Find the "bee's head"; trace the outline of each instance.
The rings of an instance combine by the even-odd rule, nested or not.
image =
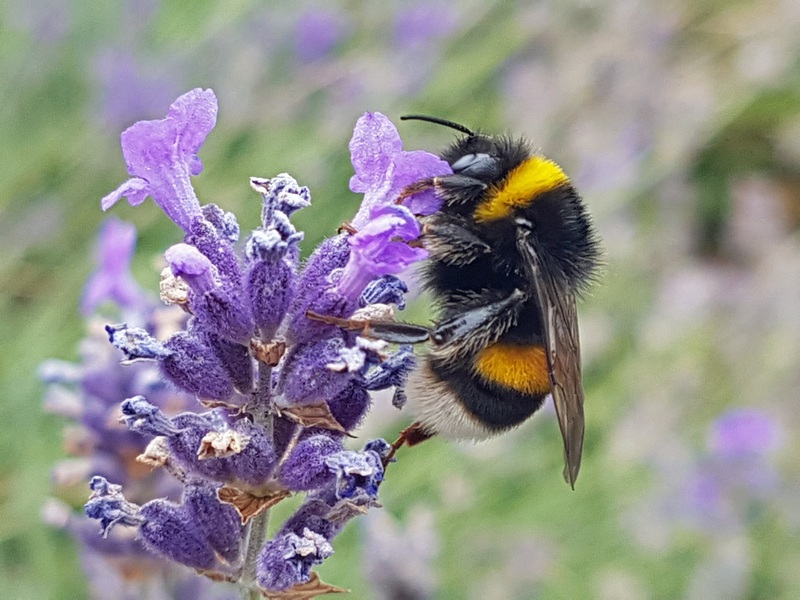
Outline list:
[[[465,126],[448,120],[422,115],[404,115],[400,120],[421,120],[445,126],[464,134],[442,153],[441,157],[449,163],[455,174],[463,175],[490,184],[498,182],[512,169],[526,158],[531,153],[528,144],[522,140],[514,140],[501,136],[492,136],[473,131]]]

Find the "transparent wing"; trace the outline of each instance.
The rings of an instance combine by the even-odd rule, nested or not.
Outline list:
[[[526,260],[529,277],[533,282],[541,310],[551,389],[558,420],[564,444],[565,458],[564,477],[573,489],[580,467],[583,445],[585,424],[583,407],[584,399],[582,384],[579,336],[575,296],[567,286],[554,278],[542,267],[542,263],[528,237],[528,232],[520,228],[517,244],[520,251]]]

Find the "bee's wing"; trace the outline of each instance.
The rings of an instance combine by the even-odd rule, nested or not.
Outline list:
[[[528,273],[533,282],[541,310],[551,390],[564,445],[565,461],[564,477],[573,489],[580,467],[583,445],[585,423],[583,410],[584,400],[581,372],[580,347],[575,296],[566,285],[553,277],[544,268],[526,233],[519,233],[518,246],[526,260]]]

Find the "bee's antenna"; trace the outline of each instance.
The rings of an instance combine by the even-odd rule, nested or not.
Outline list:
[[[412,114],[413,115],[404,115],[399,118],[402,120],[418,120],[430,122],[454,129],[471,137],[473,137],[477,134],[463,125],[447,120],[429,116]]]

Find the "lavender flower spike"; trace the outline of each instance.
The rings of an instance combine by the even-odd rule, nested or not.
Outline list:
[[[190,176],[199,174],[202,170],[202,163],[196,154],[210,131],[215,127],[218,107],[215,93],[197,88],[181,96],[171,105],[166,118],[159,120],[139,121],[122,133],[121,139],[123,154],[131,178],[101,200],[102,210],[107,210],[123,197],[127,197],[131,205],[140,205],[149,194],[156,202],[173,221],[188,233],[193,219],[202,216],[199,201],[190,182]]]
[[[212,204],[201,207],[189,179],[203,168],[196,154],[216,120],[217,104],[213,92],[196,89],[177,99],[163,120],[138,122],[122,134],[123,153],[132,178],[101,202],[105,210],[125,195],[134,206],[150,196],[187,235],[165,253],[173,274],[186,282],[179,307],[159,308],[150,303],[130,315],[131,324],[107,325],[108,340],[126,356],[121,366],[114,351],[102,365],[88,355],[86,373],[50,375],[58,384],[80,385],[82,405],[62,398],[56,408],[80,418],[85,428],[77,442],[95,444],[102,460],[83,461],[96,472],[124,483],[125,491],[96,476],[85,514],[101,521],[104,533],[119,523],[135,529],[128,534],[140,553],[149,550],[172,562],[192,567],[215,580],[233,581],[249,598],[259,586],[265,594],[292,597],[333,586],[318,583],[311,569],[333,553],[332,541],[349,520],[376,506],[390,445],[383,440],[370,441],[360,453],[344,449],[343,438],[359,424],[371,403],[370,391],[393,387],[400,391],[414,360],[409,347],[388,355],[385,343],[361,337],[310,317],[308,311],[346,318],[362,307],[367,314],[385,312],[388,304],[402,307],[407,286],[397,275],[428,254],[414,243],[421,233],[417,217],[439,209],[439,201],[430,190],[396,203],[403,189],[416,181],[450,173],[447,163],[425,152],[405,152],[394,125],[380,113],[368,113],[358,121],[350,146],[355,173],[350,189],[366,194],[353,228],[322,243],[304,264],[300,259],[301,233],[290,220],[294,212],[311,204],[311,192],[285,173],[271,179],[251,178],[251,186],[263,196],[262,219],[241,245],[237,217]],[[95,287],[114,297],[133,248],[127,237],[116,247],[107,244],[108,259]],[[268,508],[292,494],[306,495],[295,511],[268,540]],[[147,473],[129,466],[136,455],[155,470]],[[113,426],[119,401],[127,431]]]

